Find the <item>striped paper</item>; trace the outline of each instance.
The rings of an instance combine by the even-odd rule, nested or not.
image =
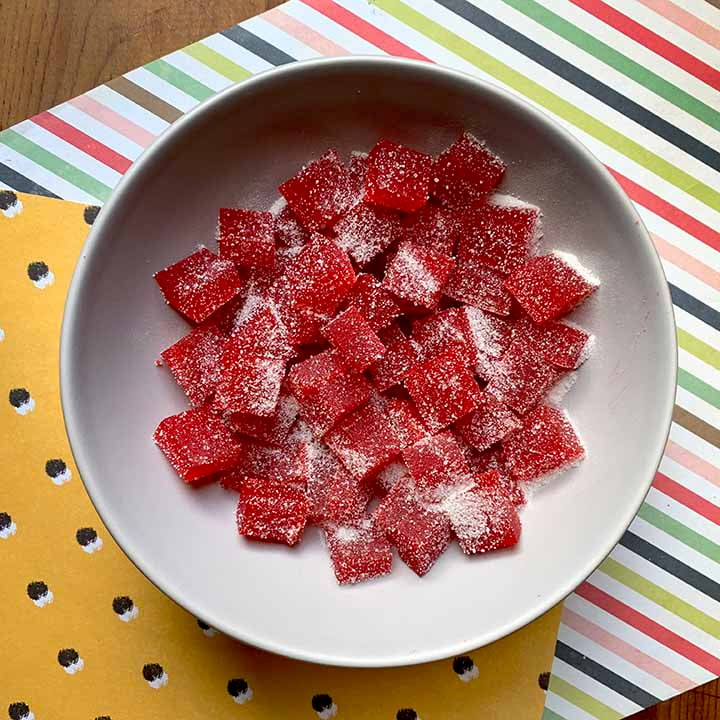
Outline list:
[[[398,55],[448,65],[501,85],[553,116],[597,155],[635,203],[661,255],[676,312],[680,365],[677,401],[667,450],[652,488],[637,517],[613,553],[565,603],[543,720],[610,720],[623,717],[720,675],[720,300],[720,12],[702,0],[617,0],[611,5],[599,0],[380,0],[292,0],[286,4],[151,63],[0,133],[0,185],[19,191],[101,205],[125,171],[158,134],[181,115],[226,86],[271,67],[301,59],[352,54]]]

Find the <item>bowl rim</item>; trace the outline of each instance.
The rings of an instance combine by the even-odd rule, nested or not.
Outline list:
[[[389,667],[414,665],[459,655],[489,644],[513,633],[541,616],[567,597],[598,567],[614,548],[636,515],[649,490],[662,458],[670,430],[676,391],[678,353],[675,322],[670,293],[659,256],[647,230],[634,205],[607,169],[584,144],[550,116],[521,97],[495,84],[465,72],[423,61],[383,56],[356,55],[338,58],[321,58],[299,61],[266,70],[226,88],[200,103],[168,127],[135,161],[121,179],[96,219],[82,248],[74,269],[64,308],[60,342],[60,393],[63,418],[72,453],[82,481],[93,504],[107,530],[123,552],[144,576],[174,602],[228,636],[264,650],[290,658],[325,665],[351,667]],[[607,544],[583,565],[565,584],[523,614],[490,633],[420,654],[411,653],[385,658],[381,656],[374,660],[309,652],[258,637],[248,630],[240,631],[185,599],[183,589],[147,562],[117,521],[112,510],[103,499],[99,483],[83,469],[90,465],[77,425],[80,412],[75,403],[71,377],[74,338],[78,335],[77,320],[79,315],[81,291],[87,279],[88,260],[96,253],[106,227],[112,224],[114,211],[131,189],[134,181],[167,147],[171,147],[180,132],[254,87],[272,82],[277,78],[306,74],[330,65],[342,68],[357,66],[372,70],[391,66],[414,73],[425,73],[475,85],[479,91],[509,105],[514,112],[532,116],[536,121],[552,127],[600,177],[620,208],[633,217],[650,260],[649,272],[653,272],[662,290],[656,300],[667,323],[673,351],[666,386],[659,389],[665,397],[663,411],[658,419],[654,450],[657,460],[642,483],[638,483],[634,498],[618,516],[615,532],[609,534]]]

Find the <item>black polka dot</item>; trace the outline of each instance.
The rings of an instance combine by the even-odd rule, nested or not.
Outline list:
[[[38,281],[43,277],[48,274],[49,270],[48,266],[45,262],[41,261],[36,261],[29,264],[27,268],[27,273],[29,278],[34,282]]]
[[[201,630],[209,630],[211,626],[204,621],[199,618],[197,618],[197,623]]]
[[[48,590],[47,584],[43,581],[32,581],[27,586],[27,593],[31,600],[37,600],[47,594]]]
[[[550,676],[550,672],[544,672],[539,674],[538,678],[538,682],[539,686],[543,691],[547,691],[549,686]]]
[[[12,388],[9,393],[9,402],[13,407],[18,408],[25,403],[29,401],[31,396],[27,389],[23,388]]]
[[[398,710],[396,716],[396,720],[417,720],[417,713],[414,709],[410,708],[403,708]]]
[[[317,694],[312,697],[311,703],[313,710],[319,713],[327,709],[331,708],[333,702],[331,696],[327,694]]]
[[[52,478],[56,478],[64,472],[66,471],[67,467],[66,463],[61,459],[50,459],[46,462],[45,467],[45,471],[48,476]]]
[[[10,527],[12,523],[12,517],[8,513],[4,512],[0,512],[0,530],[4,530]]]
[[[70,666],[79,660],[79,655],[75,649],[71,648],[67,648],[59,650],[57,657],[58,661],[61,666],[65,668]]]
[[[127,596],[118,596],[113,599],[112,605],[113,609],[116,614],[121,615],[128,611],[132,609],[134,605],[132,599]]]
[[[94,542],[97,538],[97,533],[93,528],[89,527],[84,527],[77,530],[76,535],[76,539],[79,544],[84,547]]]
[[[95,720],[111,720],[111,717],[106,715],[102,715],[104,716],[97,716],[96,715]]]
[[[29,706],[23,701],[11,703],[8,707],[8,716],[13,720],[23,720],[29,716],[30,712]]]
[[[93,225],[100,211],[100,206],[87,206],[84,210],[83,215],[85,222],[89,225]]]
[[[459,675],[471,670],[474,666],[473,660],[468,656],[463,655],[455,658],[452,664],[454,672]]]
[[[245,679],[241,678],[234,678],[229,680],[227,684],[227,692],[233,697],[237,697],[247,692],[248,688],[248,684]]]
[[[17,201],[17,196],[14,191],[8,190],[0,190],[0,211],[6,210],[14,205]]]
[[[163,675],[164,671],[161,665],[156,663],[150,663],[144,665],[142,671],[143,678],[148,682],[152,682],[159,679]]]

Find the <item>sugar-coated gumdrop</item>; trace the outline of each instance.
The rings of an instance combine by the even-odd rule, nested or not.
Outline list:
[[[398,215],[395,211],[364,203],[360,203],[349,210],[334,226],[337,244],[352,257],[359,266],[363,267],[379,254],[385,251],[399,236],[400,222]]]
[[[388,140],[380,140],[371,151],[368,158],[365,201],[397,210],[408,212],[416,210],[424,205],[428,199],[433,160],[430,156]]]
[[[581,265],[575,256],[565,253],[555,252],[549,255],[534,257],[516,270],[506,281],[506,287],[535,323],[542,323],[559,318],[569,312],[592,293],[599,285],[599,281]]]
[[[368,367],[383,356],[386,349],[368,322],[356,308],[351,307],[339,314],[323,328],[323,334],[337,351],[337,356],[345,367],[361,371]]]
[[[194,482],[231,467],[238,461],[242,450],[227,425],[206,406],[182,412],[164,419],[158,425],[153,436],[154,442],[163,452],[180,477],[187,482]]]
[[[465,212],[460,221],[462,229],[458,246],[458,262],[462,265],[479,264],[506,275],[520,267],[528,258],[539,234],[540,220],[540,212],[537,207],[525,204],[489,203]]]
[[[549,474],[580,461],[585,455],[585,450],[574,429],[566,413],[554,407],[548,406],[540,406],[524,417],[522,427],[511,435],[503,444],[506,466],[512,478],[519,481],[533,480]]]
[[[443,291],[446,296],[455,300],[498,315],[505,316],[510,314],[512,301],[512,297],[504,284],[504,276],[478,262],[474,259],[462,259],[458,258],[454,269]]]
[[[302,168],[297,175],[283,183],[279,189],[294,213],[308,230],[321,230],[330,225],[348,209],[352,201],[351,185],[348,173],[335,150],[329,150],[320,157]]]
[[[309,239],[309,235],[283,197],[270,209],[273,216],[273,225],[274,233],[277,244],[290,248],[298,248],[303,246]]]
[[[364,273],[357,276],[355,283],[343,300],[343,307],[355,307],[366,319],[372,329],[376,331],[388,326],[401,314],[401,310],[389,292],[383,288],[373,275]]]
[[[538,325],[525,317],[516,327],[515,333],[526,341],[542,355],[545,360],[560,368],[567,369],[575,369],[587,359],[592,349],[593,337],[581,329],[575,326],[553,321]]]
[[[452,350],[434,357],[416,366],[405,378],[404,383],[424,422],[431,431],[435,432],[446,427],[474,409],[479,402],[481,391],[475,379],[468,369],[466,360]]]
[[[412,338],[421,350],[422,358],[428,358],[455,348],[458,353],[466,357],[469,365],[474,364],[472,358],[474,351],[468,315],[465,308],[454,307],[434,312],[414,321],[413,326]]]
[[[218,370],[218,364],[225,341],[224,337],[215,327],[198,327],[162,352],[161,357],[163,362],[168,368],[193,405],[202,405],[208,401],[213,392]]]
[[[421,359],[420,350],[417,344],[412,340],[406,337],[400,328],[396,325],[392,325],[380,333],[380,337],[385,347],[385,356],[375,364],[371,371],[376,386],[380,391],[384,391],[403,380],[411,370]]]
[[[294,443],[288,442],[280,446],[267,445],[262,443],[246,440],[241,442],[243,452],[240,459],[233,469],[219,478],[220,484],[229,489],[238,490],[244,478],[253,478],[285,483],[292,483],[305,488],[308,480],[309,470],[309,444],[304,442]]]
[[[481,200],[499,184],[505,171],[505,165],[500,158],[491,152],[484,144],[471,134],[466,132],[437,158],[433,172],[432,195],[453,206],[474,204]]]
[[[477,408],[456,423],[456,427],[463,439],[479,451],[485,450],[505,438],[520,426],[520,421],[513,411],[490,394],[486,392],[481,395]]]
[[[294,351],[289,341],[287,330],[278,316],[271,308],[266,306],[258,309],[243,320],[237,322],[236,327],[232,334],[233,344],[237,345],[238,351],[254,354],[274,357],[284,360],[290,359],[294,355]]]
[[[387,268],[383,286],[397,297],[414,306],[431,309],[437,304],[442,295],[443,289],[454,267],[454,261],[451,257],[411,242],[402,242]]]
[[[418,245],[429,248],[449,256],[454,255],[459,229],[458,223],[454,215],[435,204],[428,204],[403,219],[400,236],[402,241],[411,241]]]
[[[519,338],[514,338],[507,352],[492,366],[486,391],[518,413],[523,414],[540,402],[546,393],[559,377],[559,371],[543,359],[541,355]]]
[[[240,485],[240,495],[237,512],[237,521],[239,533],[249,538],[266,541],[284,543],[290,546],[295,545],[301,538],[306,522],[309,506],[309,502],[303,489],[297,485],[252,478],[247,478]]]
[[[403,458],[419,492],[447,488],[468,482],[470,475],[470,468],[460,446],[451,432],[446,432],[424,438],[412,446],[406,448],[403,452]]]
[[[413,445],[430,434],[413,403],[404,397],[386,397],[383,401],[384,410],[393,424],[398,440],[398,446],[402,448]]]
[[[205,248],[202,248],[176,263],[158,272],[154,276],[168,304],[194,323],[200,323],[226,303],[233,299],[242,289],[243,282],[233,263],[219,257]]]
[[[274,223],[272,213],[233,208],[222,208],[219,212],[218,246],[221,257],[229,260],[242,267],[251,268],[260,268],[273,267],[275,263],[275,246]]]
[[[376,529],[372,520],[368,518],[355,524],[330,527],[325,530],[328,549],[338,583],[345,584],[360,582],[390,573],[392,568],[392,554],[390,545],[384,535]]]
[[[452,528],[464,553],[473,554],[509,547],[518,543],[521,532],[521,525],[515,504],[507,491],[500,483],[498,472],[491,469],[492,479],[480,477],[475,485],[448,496],[441,505],[443,511],[449,519]]]
[[[294,396],[281,388],[279,399],[274,413],[270,416],[263,417],[244,413],[232,413],[227,418],[227,422],[234,431],[242,435],[273,445],[280,445],[285,441],[299,413],[299,404]]]

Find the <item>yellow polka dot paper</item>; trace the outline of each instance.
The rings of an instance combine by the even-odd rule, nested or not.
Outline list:
[[[4,640],[0,671],[0,700],[12,720],[174,719],[321,720],[473,720],[477,718],[539,719],[544,702],[545,672],[550,669],[559,621],[559,607],[508,638],[466,656],[408,668],[362,670],[319,666],[291,660],[248,647],[215,631],[164,596],[127,559],[102,524],[81,483],[66,437],[59,398],[58,357],[62,311],[72,272],[97,209],[64,201],[11,193],[0,216],[0,381],[4,395],[0,408],[2,479],[0,486],[0,565],[3,573],[0,619]]]

